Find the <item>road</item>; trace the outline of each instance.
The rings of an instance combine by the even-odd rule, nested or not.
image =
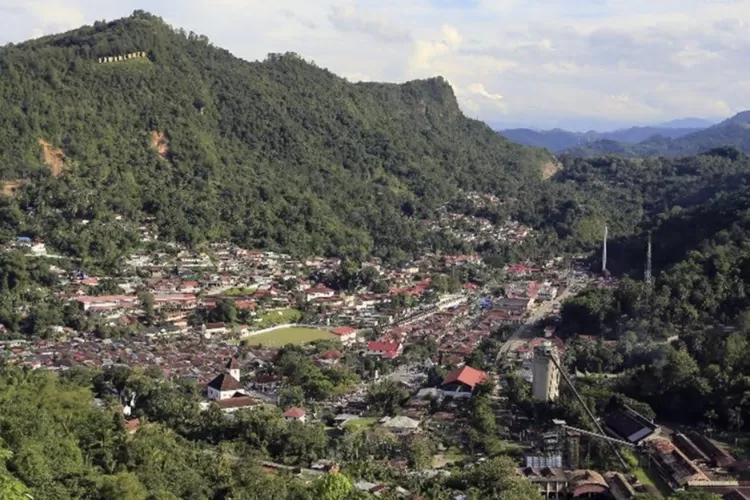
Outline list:
[[[517,328],[504,344],[500,348],[496,357],[496,364],[500,362],[501,358],[523,346],[527,341],[533,338],[533,327],[542,319],[552,313],[555,304],[561,303],[571,295],[570,289],[567,289],[554,300],[545,302],[531,311],[529,316],[524,323]]]

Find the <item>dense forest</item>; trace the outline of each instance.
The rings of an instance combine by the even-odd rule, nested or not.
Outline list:
[[[150,14],[136,12],[130,17],[0,49],[0,98],[9,105],[0,110],[0,179],[4,179],[6,196],[0,203],[2,236],[25,234],[42,237],[61,252],[110,262],[137,243],[135,229],[145,218],[153,219],[162,237],[196,245],[207,240],[230,239],[247,247],[284,249],[293,253],[352,254],[411,252],[423,243],[440,246],[444,240],[423,238],[418,220],[465,189],[509,195],[527,183],[540,183],[542,168],[552,158],[544,151],[525,148],[498,137],[487,125],[463,117],[449,83],[440,78],[401,84],[351,83],[292,54],[272,54],[263,62],[247,63],[210,44],[205,37],[174,29]],[[147,56],[100,63],[101,58],[115,57],[143,51]]]

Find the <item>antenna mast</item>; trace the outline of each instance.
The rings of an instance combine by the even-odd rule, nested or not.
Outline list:
[[[605,274],[607,273],[607,246],[608,232],[608,228],[605,224],[604,233],[603,245],[602,254],[602,273]]]
[[[652,283],[652,238],[650,230],[648,236],[648,240],[646,262],[646,266],[644,276],[644,280],[647,286],[651,287]]]

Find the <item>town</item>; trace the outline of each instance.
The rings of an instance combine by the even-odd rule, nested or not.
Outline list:
[[[611,410],[593,432],[550,417],[542,426],[522,414],[507,390],[509,384],[523,383],[537,404],[554,403],[564,391],[575,391],[575,374],[567,374],[562,362],[568,342],[555,335],[563,301],[588,287],[613,287],[613,281],[591,274],[581,262],[562,259],[493,266],[477,255],[427,255],[396,268],[375,260],[358,264],[331,258],[298,259],[274,252],[242,249],[229,244],[214,244],[199,253],[167,244],[167,251],[132,255],[119,276],[96,276],[52,266],[59,279],[54,293],[79,313],[90,330],[80,331],[58,325],[48,325],[36,340],[8,339],[0,343],[0,356],[7,363],[27,368],[64,372],[81,367],[110,370],[120,367],[145,370],[163,379],[192,383],[202,392],[201,412],[215,405],[225,414],[274,408],[287,420],[334,430],[379,428],[397,436],[427,435],[436,446],[427,461],[417,464],[392,459],[385,465],[406,471],[426,470],[448,474],[453,467],[484,461],[467,454],[473,446],[461,433],[474,398],[489,397],[495,442],[478,446],[487,453],[504,442],[518,458],[516,473],[534,483],[545,498],[632,498],[641,493],[659,495],[688,488],[727,494],[726,498],[746,498],[737,474],[747,466],[699,431],[683,433],[659,425],[626,404]],[[292,345],[318,370],[345,370],[354,377],[314,396],[311,390],[291,398],[292,378],[277,363]],[[592,443],[612,443],[633,450],[631,457],[649,476],[602,469],[582,456],[582,449]],[[32,258],[51,258],[42,242],[21,238],[10,246]],[[408,493],[396,483],[361,481],[355,484],[362,491]],[[129,429],[138,430],[137,406],[117,391]],[[313,475],[331,467],[332,460],[296,464]],[[374,404],[377,391],[386,389],[398,395],[386,405]],[[269,461],[263,465],[272,470],[289,466]],[[490,386],[489,394],[478,395],[484,385]]]

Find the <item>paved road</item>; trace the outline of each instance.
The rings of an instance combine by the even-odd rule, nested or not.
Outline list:
[[[533,327],[542,319],[552,314],[555,303],[561,303],[572,294],[567,288],[563,293],[553,301],[548,301],[543,303],[531,311],[531,313],[524,323],[517,328],[499,350],[496,359],[496,364],[500,362],[501,358],[523,346],[527,341],[533,338]]]

